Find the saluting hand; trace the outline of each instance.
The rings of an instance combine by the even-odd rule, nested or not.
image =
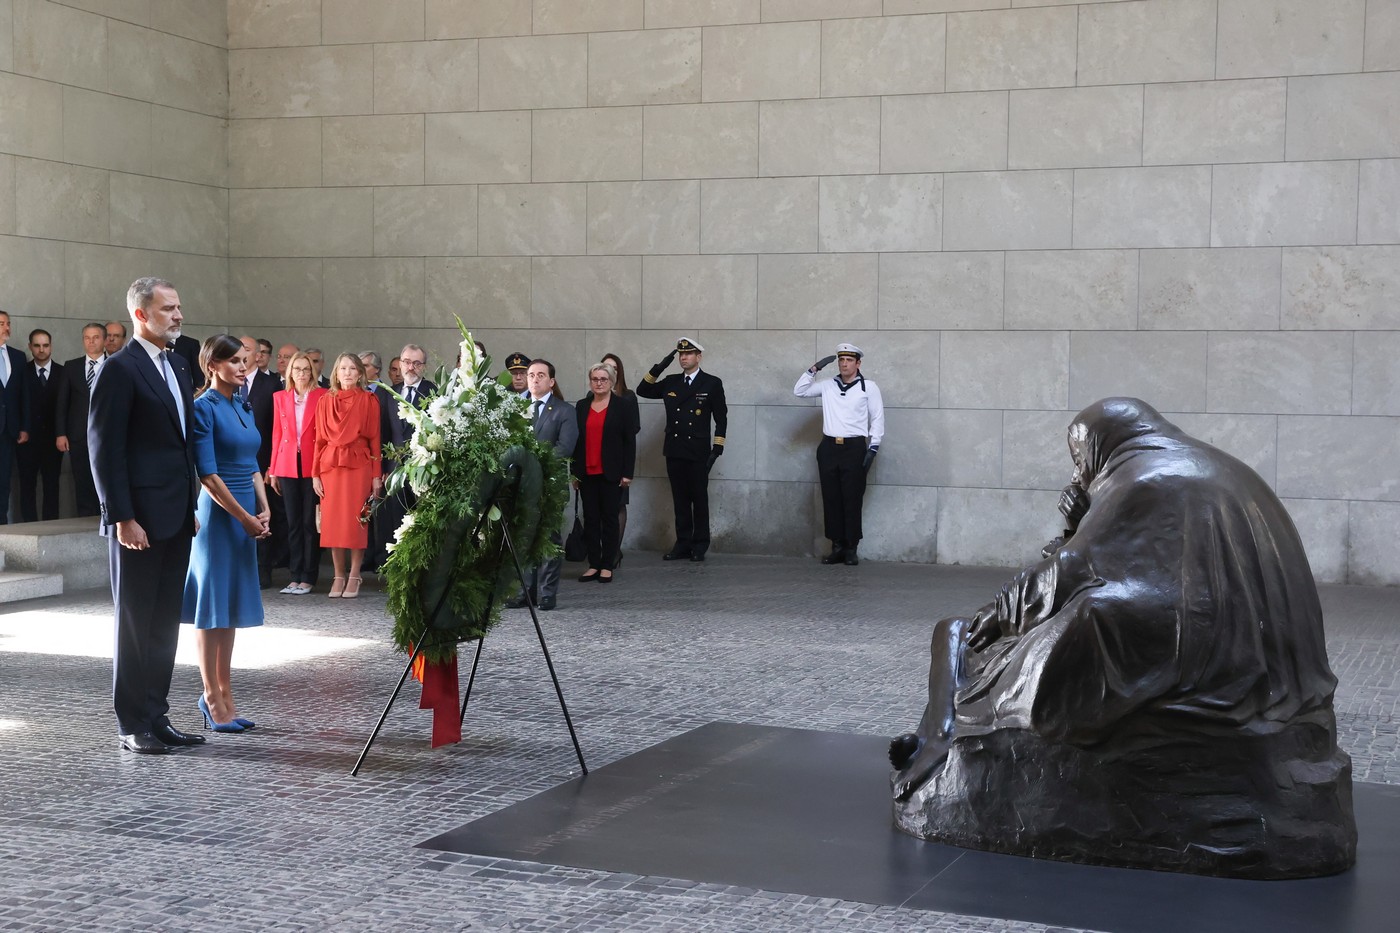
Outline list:
[[[813,374],[818,372],[837,359],[835,355],[829,355],[817,361],[810,370]]]

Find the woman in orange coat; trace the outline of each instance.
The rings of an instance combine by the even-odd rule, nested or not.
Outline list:
[[[366,372],[359,358],[344,352],[336,359],[329,391],[317,403],[315,423],[315,451],[312,470],[314,492],[321,498],[321,546],[331,548],[335,575],[329,597],[357,598],[361,581],[360,570],[368,541],[367,524],[360,519],[368,497],[383,495],[380,468],[380,407],[375,395],[367,390]]]

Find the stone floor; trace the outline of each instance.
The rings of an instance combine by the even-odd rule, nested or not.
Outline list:
[[[109,704],[110,601],[102,592],[24,602],[0,616],[0,929],[91,930],[531,930],[762,931],[1045,930],[1041,926],[687,882],[436,853],[414,847],[422,840],[542,791],[577,773],[577,765],[527,613],[515,610],[489,638],[461,745],[429,750],[429,716],[411,690],[399,701],[359,777],[348,774],[404,664],[389,646],[383,594],[371,585],[358,601],[267,595],[268,626],[239,634],[234,678],[242,712],[260,722],[253,734],[212,736],[204,748],[163,757],[139,757],[118,751]],[[980,605],[1007,574],[988,569],[864,563],[858,568],[822,568],[815,561],[714,555],[706,564],[665,564],[650,554],[633,553],[610,586],[565,581],[558,610],[541,617],[589,765],[595,768],[707,722],[721,720],[886,735],[912,727],[922,709],[929,622]],[[1400,702],[1400,590],[1325,587],[1329,651],[1339,679],[1337,709],[1342,746],[1353,756],[1356,780],[1400,784],[1397,713]],[[197,728],[198,673],[183,652],[172,693],[176,726]]]

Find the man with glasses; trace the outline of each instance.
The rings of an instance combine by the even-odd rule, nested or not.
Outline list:
[[[105,351],[109,357],[124,346],[128,338],[128,331],[125,323],[116,320],[107,322],[104,329],[105,339]]]
[[[327,377],[323,375],[323,351],[319,348],[308,348],[305,352],[313,367],[317,383],[320,387],[329,389],[330,383]]]
[[[426,351],[420,346],[408,343],[402,350],[399,357],[403,381],[393,386],[395,393],[419,409],[425,408],[437,388],[432,382],[423,378],[427,363]],[[386,498],[376,511],[376,527],[386,543],[392,539],[406,513],[417,501],[413,493],[406,485],[397,495]],[[381,434],[384,444],[401,448],[407,444],[414,432],[413,424],[399,417],[399,400],[385,393],[381,397],[381,424],[387,424],[388,431]],[[398,465],[386,453],[381,460],[383,474],[386,478]]]

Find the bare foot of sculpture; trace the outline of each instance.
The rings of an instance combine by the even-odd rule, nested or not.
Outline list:
[[[900,770],[893,783],[894,800],[902,802],[908,800],[915,792],[927,782],[946,760],[948,752],[948,741],[943,741],[923,742],[916,755]],[[905,738],[901,736],[897,742]]]

